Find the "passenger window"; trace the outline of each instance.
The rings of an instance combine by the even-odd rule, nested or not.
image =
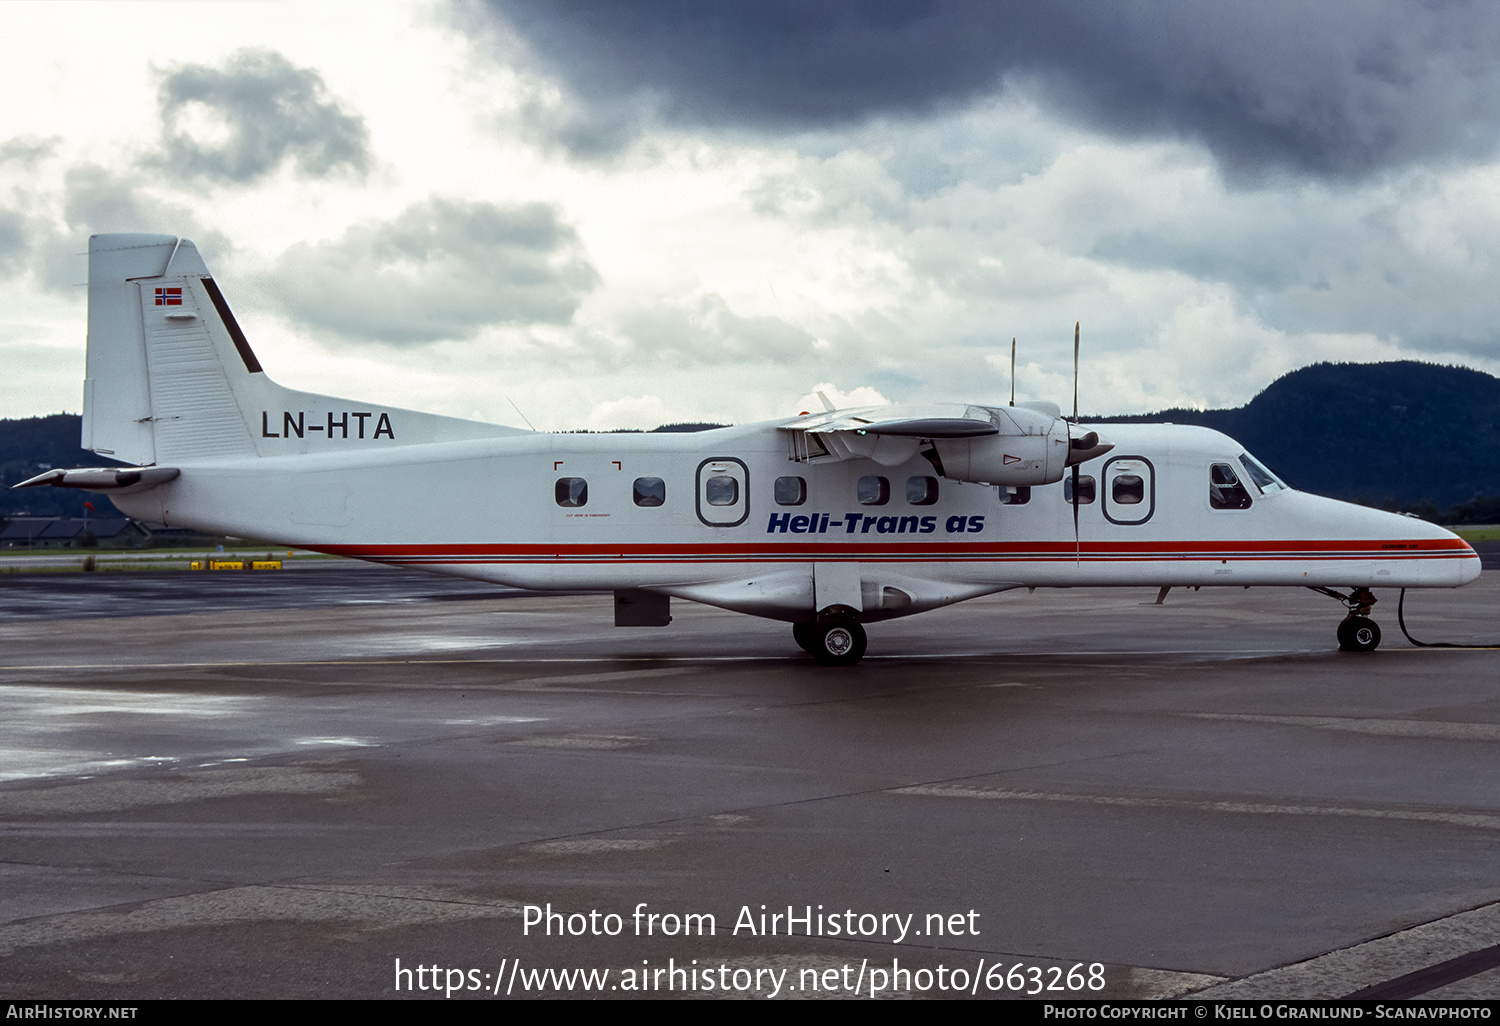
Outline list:
[[[889,481],[883,477],[877,476],[864,476],[858,479],[857,488],[857,498],[859,503],[865,505],[883,505],[889,502],[890,496],[890,488]]]
[[[555,497],[557,505],[564,507],[581,507],[586,505],[588,496],[586,479],[574,477],[558,478],[555,485]]]
[[[1210,467],[1209,497],[1211,508],[1235,510],[1246,509],[1251,506],[1251,498],[1229,464],[1217,463]]]
[[[783,476],[775,479],[774,488],[774,499],[777,504],[787,506],[803,505],[806,500],[806,485],[805,480],[797,476]]]
[[[906,485],[906,498],[908,503],[912,505],[932,505],[938,501],[938,482],[936,478],[925,476],[916,476],[908,478]]]
[[[704,495],[708,504],[712,506],[732,506],[738,502],[739,482],[733,477],[721,475],[711,477],[705,482]]]
[[[663,479],[652,477],[636,478],[633,487],[633,497],[635,505],[642,507],[658,507],[663,505],[665,500],[665,485]]]
[[[1145,487],[1143,478],[1138,475],[1121,474],[1114,479],[1112,486],[1112,501],[1118,504],[1138,504],[1144,501],[1145,495]]]
[[[1002,487],[999,490],[1000,503],[1006,505],[1020,505],[1028,503],[1031,497],[1031,486]]]
[[[1095,478],[1090,475],[1083,475],[1078,478],[1078,500],[1080,504],[1090,504],[1095,501],[1096,493],[1096,485]],[[1065,502],[1071,504],[1074,500],[1073,478],[1069,475],[1063,478]]]

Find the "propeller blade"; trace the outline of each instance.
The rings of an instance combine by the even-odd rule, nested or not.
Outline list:
[[[1015,380],[1016,340],[1013,336],[1011,352],[1010,373],[1011,394],[1010,399],[1010,406],[1014,407]]]
[[[1075,565],[1081,566],[1080,504],[1080,475],[1079,464],[1075,463],[1072,469],[1073,507],[1073,524],[1075,531]],[[1080,348],[1080,322],[1075,322],[1074,361],[1073,424],[1078,424],[1078,391]]]
[[[1072,472],[1073,524],[1075,531],[1075,565],[1081,565],[1081,539],[1079,522],[1080,490],[1080,472],[1078,463],[1073,465]]]
[[[1078,422],[1078,390],[1079,368],[1079,348],[1080,322],[1075,322],[1074,361],[1073,420],[1074,424]]]

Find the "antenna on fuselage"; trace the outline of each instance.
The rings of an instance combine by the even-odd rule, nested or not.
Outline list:
[[[507,396],[506,398],[522,419],[534,433],[537,429],[534,426],[516,404]]]

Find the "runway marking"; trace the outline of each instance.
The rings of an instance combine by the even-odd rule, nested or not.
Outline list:
[[[184,695],[176,693],[108,689],[0,684],[0,701],[10,706],[24,702],[35,703],[24,712],[42,716],[65,716],[103,713],[208,717],[240,715],[242,702],[263,702],[266,696],[232,695]]]
[[[336,887],[294,884],[237,886],[124,904],[125,912],[114,907],[40,917],[0,926],[0,955],[7,955],[19,949],[135,934],[208,927],[239,928],[250,922],[342,923],[373,932],[407,927],[516,914],[514,904],[429,898],[402,894],[399,888]]]
[[[521,846],[523,851],[552,855],[588,855],[646,851],[664,847],[673,842],[666,839],[583,838],[568,840],[544,841]]]
[[[1194,811],[1238,814],[1349,817],[1437,823],[1488,830],[1500,830],[1500,814],[1432,812],[1427,811],[1242,801],[1153,798],[998,789],[948,784],[930,784],[888,789],[887,793],[947,798],[1022,801],[1044,801],[1142,808],[1178,809]]]
[[[293,738],[291,743],[297,746],[365,747],[379,747],[381,742],[369,739],[349,736],[333,737],[324,737]]]
[[[649,739],[640,737],[615,735],[583,735],[544,736],[518,739],[505,744],[516,746],[584,750],[617,750],[632,747]]]
[[[1396,719],[1269,715],[1244,714],[1186,713],[1179,715],[1200,719],[1262,723],[1361,733],[1384,736],[1457,740],[1500,741],[1500,724]]]
[[[69,815],[123,811],[127,809],[253,795],[326,795],[352,789],[362,781],[359,772],[339,769],[321,769],[298,766],[243,767],[197,771],[188,776],[127,780],[99,780],[49,787],[39,778],[36,787],[0,790],[0,813],[7,815]]]
[[[1194,999],[1219,1000],[1254,1000],[1288,998],[1337,999],[1410,976],[1415,968],[1435,968],[1492,947],[1500,929],[1500,903],[1494,903],[1395,932],[1389,935],[1185,995]],[[1426,991],[1411,991],[1401,996],[1417,996],[1445,985],[1445,981]],[[1475,974],[1489,968],[1480,957]]]
[[[421,665],[576,665],[634,663],[674,664],[773,663],[811,667],[815,664],[788,653],[770,652],[740,655],[605,655],[589,657],[550,657],[513,654],[503,657],[445,659],[441,658],[372,659],[353,656],[347,659],[148,662],[118,662],[0,665],[0,672],[89,670],[170,669],[259,667]],[[1084,659],[1171,656],[1186,656],[1202,659],[1246,659],[1327,654],[1331,649],[1208,650],[1156,649],[1044,651],[952,651],[936,653],[895,653],[866,655],[864,662],[885,662],[951,660],[1012,662],[1017,657],[1048,659],[1060,657],[1072,660]],[[1436,653],[1469,650],[1411,650]]]

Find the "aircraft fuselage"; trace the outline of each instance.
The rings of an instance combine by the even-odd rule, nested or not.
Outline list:
[[[1007,587],[1297,585],[1336,587],[1453,587],[1476,578],[1480,563],[1468,544],[1436,525],[1272,485],[1258,488],[1240,459],[1245,450],[1226,435],[1193,426],[1090,424],[1115,443],[1114,451],[1084,467],[1076,543],[1069,480],[1015,491],[940,478],[921,456],[893,468],[858,459],[812,464],[791,459],[786,435],[775,422],[684,434],[528,434],[382,449],[370,415],[368,444],[260,458],[183,465],[181,478],[138,494],[113,497],[128,514],[167,523],[536,589],[650,589],[779,619],[802,620],[815,613],[820,575],[867,621],[903,615]],[[1214,482],[1223,476],[1230,467],[1239,491]]]

